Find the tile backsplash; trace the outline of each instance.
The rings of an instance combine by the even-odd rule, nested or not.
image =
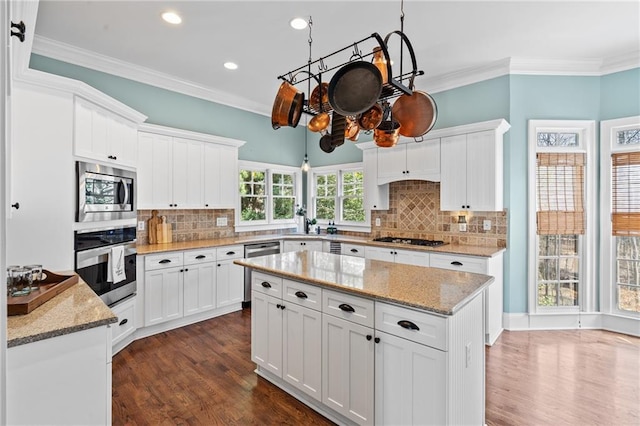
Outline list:
[[[388,236],[442,240],[448,243],[497,247],[506,247],[507,235],[507,211],[495,212],[458,212],[440,211],[440,183],[412,180],[390,183],[390,210],[372,212],[371,218],[372,224],[372,233],[345,232],[340,230],[341,234],[373,238]],[[240,235],[234,231],[235,214],[233,209],[215,209],[173,210],[158,210],[158,216],[166,216],[167,222],[172,224],[173,242],[177,242],[234,237]],[[137,231],[138,244],[148,244],[147,220],[151,218],[151,210],[138,210],[138,221],[145,221],[145,231]],[[253,235],[287,233],[294,229],[287,229],[278,231],[248,232],[242,235]],[[467,223],[467,231],[459,232],[458,215],[465,215]],[[227,226],[216,226],[216,220],[221,217],[227,217]],[[483,231],[484,220],[491,220],[491,230]],[[380,218],[380,226],[375,226],[376,218]]]

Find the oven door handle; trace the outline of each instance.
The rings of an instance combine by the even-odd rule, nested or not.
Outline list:
[[[106,247],[100,247],[76,252],[76,266],[78,269],[98,264],[104,261],[106,262],[113,246],[108,246]],[[125,249],[124,252],[125,257],[131,255],[137,254],[136,244],[131,242],[124,244]]]

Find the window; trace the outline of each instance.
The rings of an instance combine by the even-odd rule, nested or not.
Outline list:
[[[545,121],[531,120],[529,124],[530,170],[529,198],[532,211],[530,218],[530,288],[530,312],[540,312],[563,309],[567,310],[592,309],[595,284],[592,276],[594,271],[587,260],[595,254],[587,243],[591,236],[591,232],[587,233],[589,220],[594,221],[588,214],[588,203],[592,202],[593,177],[589,178],[596,171],[589,168],[589,150],[594,141],[594,123],[581,121]]]
[[[295,226],[295,206],[300,198],[301,176],[298,168],[243,161],[239,167],[239,175],[240,207],[236,222],[238,226],[257,230],[262,229],[285,228]]]
[[[640,317],[640,116],[621,119],[609,120],[601,122],[601,189],[602,193],[601,204],[601,217],[611,219],[602,221],[601,238],[602,253],[601,257],[601,303],[603,312],[619,314],[625,316]]]
[[[358,226],[367,225],[367,218],[364,208],[363,197],[364,179],[363,170],[360,164],[350,164],[338,166],[314,168],[312,172],[311,189],[312,199],[312,214],[321,223],[332,221],[338,224]],[[336,167],[341,167],[337,171]]]

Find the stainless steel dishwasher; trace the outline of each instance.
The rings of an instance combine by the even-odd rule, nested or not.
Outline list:
[[[244,246],[244,258],[252,258],[260,256],[280,253],[280,241],[274,241],[272,242],[264,242],[252,244],[248,244]],[[243,308],[250,307],[251,301],[251,268],[245,268],[244,275],[244,295]]]

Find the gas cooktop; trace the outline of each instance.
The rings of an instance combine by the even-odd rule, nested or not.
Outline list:
[[[372,241],[380,242],[395,243],[412,245],[427,246],[433,247],[440,246],[446,244],[446,243],[440,240],[415,239],[408,238],[390,237],[379,237],[381,238],[376,238]]]

